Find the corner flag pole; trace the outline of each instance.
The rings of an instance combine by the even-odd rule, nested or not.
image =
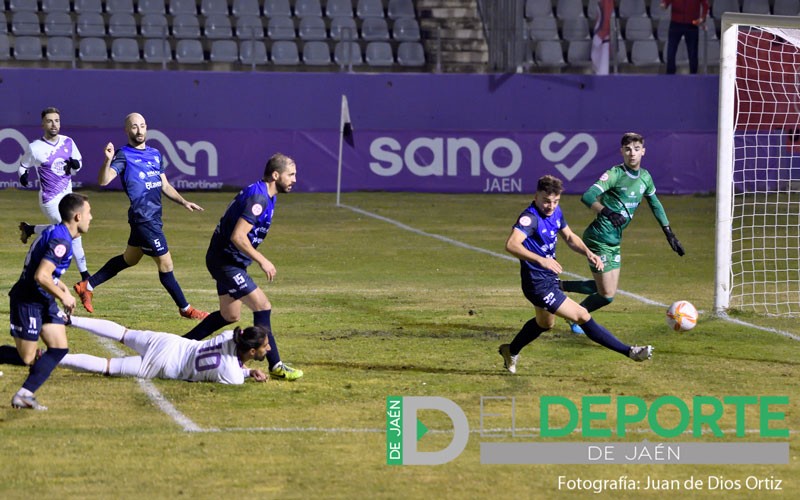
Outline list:
[[[342,157],[343,143],[345,136],[352,136],[352,127],[349,112],[348,102],[346,96],[342,95],[341,105],[340,124],[338,163],[337,185],[336,194],[336,206],[340,205],[341,184],[342,170]]]

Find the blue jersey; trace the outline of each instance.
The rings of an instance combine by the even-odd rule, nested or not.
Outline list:
[[[154,148],[148,147],[140,149],[127,145],[117,150],[111,162],[110,166],[121,178],[123,188],[131,203],[128,213],[128,223],[136,223],[156,220],[160,222],[162,215],[162,203],[161,194],[162,182],[160,176],[165,170],[160,152]]]
[[[276,195],[270,198],[265,181],[259,181],[244,188],[237,195],[227,208],[212,236],[207,255],[207,262],[213,262],[223,265],[232,265],[246,268],[252,262],[251,258],[241,252],[231,241],[231,236],[237,223],[240,218],[245,220],[253,226],[247,235],[252,247],[257,248],[267,235],[270,228],[276,201]]]
[[[542,217],[533,203],[519,216],[514,228],[522,232],[527,236],[522,245],[528,250],[540,256],[547,258],[556,258],[556,245],[559,231],[568,226],[559,205],[550,217]],[[526,260],[520,260],[522,275],[532,278],[542,278],[551,277],[554,273]]]
[[[19,279],[8,294],[20,302],[37,302],[44,303],[53,298],[34,279],[36,271],[43,260],[48,260],[56,264],[52,276],[56,283],[69,266],[72,256],[72,237],[67,227],[63,224],[48,226],[32,244],[26,256],[24,267]]]

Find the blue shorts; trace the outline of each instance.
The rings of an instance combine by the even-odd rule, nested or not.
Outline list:
[[[225,265],[210,265],[207,260],[207,267],[211,275],[216,282],[217,290],[218,295],[228,295],[237,300],[249,294],[258,288],[258,286],[249,275],[246,269],[240,267]]]
[[[12,297],[10,300],[10,316],[11,336],[20,339],[34,342],[38,341],[43,324],[59,324],[64,325],[65,321],[63,315],[54,298],[50,297],[47,303],[33,302],[19,302]]]
[[[552,276],[531,278],[523,275],[522,284],[522,289],[525,296],[534,306],[542,308],[553,314],[554,314],[567,298],[563,291],[559,287],[559,279],[554,273]]]
[[[148,221],[139,223],[130,223],[131,229],[128,244],[130,246],[140,248],[145,255],[153,257],[164,255],[169,251],[166,238],[162,230],[163,224],[161,221]]]

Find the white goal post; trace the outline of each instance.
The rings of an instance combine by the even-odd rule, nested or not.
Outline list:
[[[800,315],[800,17],[725,13],[722,18],[719,111],[715,253],[715,314],[725,314],[731,309],[769,315]]]

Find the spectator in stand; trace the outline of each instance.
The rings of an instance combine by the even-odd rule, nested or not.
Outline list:
[[[705,30],[704,24],[709,11],[709,5],[707,0],[662,0],[661,7],[666,9],[671,7],[671,20],[669,28],[666,59],[667,65],[666,74],[676,74],[676,54],[681,37],[685,37],[691,74],[696,74],[698,70],[699,27],[702,25]]]

